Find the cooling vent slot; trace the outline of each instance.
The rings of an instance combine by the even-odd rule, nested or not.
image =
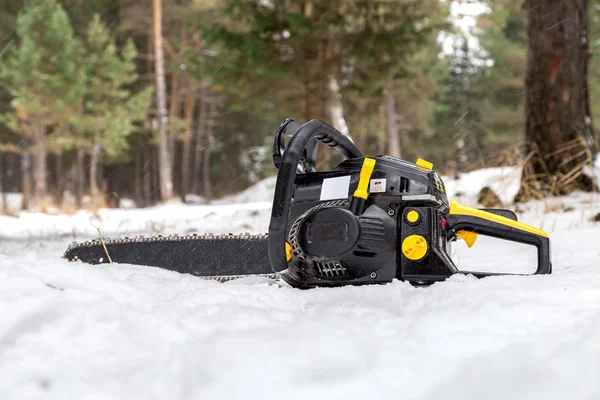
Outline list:
[[[329,262],[315,262],[316,270],[318,276],[327,278],[346,277],[348,274],[348,272],[341,262],[335,261]]]

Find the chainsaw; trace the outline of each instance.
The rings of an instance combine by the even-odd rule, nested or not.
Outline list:
[[[471,248],[479,234],[535,246],[537,250],[537,268],[533,274],[550,274],[552,269],[550,257],[550,240],[546,232],[518,221],[515,213],[504,209],[474,208],[448,201],[444,184],[429,162],[420,159],[413,163],[385,155],[365,157],[349,138],[322,121],[312,120],[302,125],[288,118],[280,126],[275,136],[273,150],[273,162],[278,171],[268,234],[253,235],[249,234],[164,236],[93,240],[70,245],[64,256],[67,260],[96,264],[112,262],[152,266],[222,281],[249,276],[262,276],[280,279],[293,287],[306,288],[386,283],[396,279],[418,284],[430,284],[458,273],[481,277],[504,274],[458,270],[450,256],[450,246],[453,241],[462,240]],[[334,170],[316,171],[317,145],[319,141],[340,152],[344,159]]]

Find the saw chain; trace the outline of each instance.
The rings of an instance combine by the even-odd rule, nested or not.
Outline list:
[[[80,261],[91,264],[119,263],[152,266],[183,273],[188,273],[206,279],[224,282],[247,277],[262,277],[276,280],[280,274],[273,273],[269,263],[267,245],[267,234],[208,234],[171,235],[165,236],[160,235],[147,237],[143,236],[127,237],[115,239],[96,239],[83,242],[73,242],[62,256],[70,261]]]

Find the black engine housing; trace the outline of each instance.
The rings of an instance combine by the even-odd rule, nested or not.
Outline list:
[[[446,241],[443,235],[436,234],[440,229],[448,203],[443,183],[435,171],[420,169],[414,164],[390,156],[381,155],[372,157],[376,162],[370,181],[381,184],[375,193],[369,193],[365,211],[355,216],[349,209],[351,194],[356,190],[364,157],[344,161],[333,171],[297,174],[294,182],[287,238],[292,248],[292,257],[288,264],[288,268],[281,276],[291,284],[305,287],[384,282],[388,282],[395,278],[417,282],[431,281],[434,272],[434,280],[442,280],[457,271],[446,252]],[[413,234],[419,234],[432,244],[424,258],[416,262],[405,257],[395,249],[401,249],[403,239]],[[324,180],[350,175],[346,198],[326,201],[320,200]],[[405,215],[411,210],[419,213],[419,221],[408,222]]]

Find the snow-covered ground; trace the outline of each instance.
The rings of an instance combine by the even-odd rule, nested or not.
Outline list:
[[[596,194],[580,194],[521,205],[520,220],[546,229],[551,235],[554,273],[548,276],[475,278],[461,275],[423,289],[398,281],[384,286],[350,287],[304,291],[279,286],[263,279],[246,279],[223,284],[153,268],[126,265],[94,266],[67,262],[60,258],[69,242],[95,236],[97,226],[106,237],[134,234],[206,232],[263,232],[267,230],[273,179],[262,182],[245,192],[210,205],[185,206],[177,203],[137,210],[101,210],[97,216],[84,212],[69,216],[22,212],[16,217],[0,216],[0,399],[50,398],[55,399],[369,399],[600,399],[600,224],[590,221],[600,210],[600,200]],[[475,206],[477,193],[484,185],[493,188],[507,204],[517,188],[518,171],[509,168],[475,171],[456,180],[445,179],[450,198]],[[487,246],[479,241],[465,253],[469,262],[490,259],[501,267],[516,265],[524,253]]]

